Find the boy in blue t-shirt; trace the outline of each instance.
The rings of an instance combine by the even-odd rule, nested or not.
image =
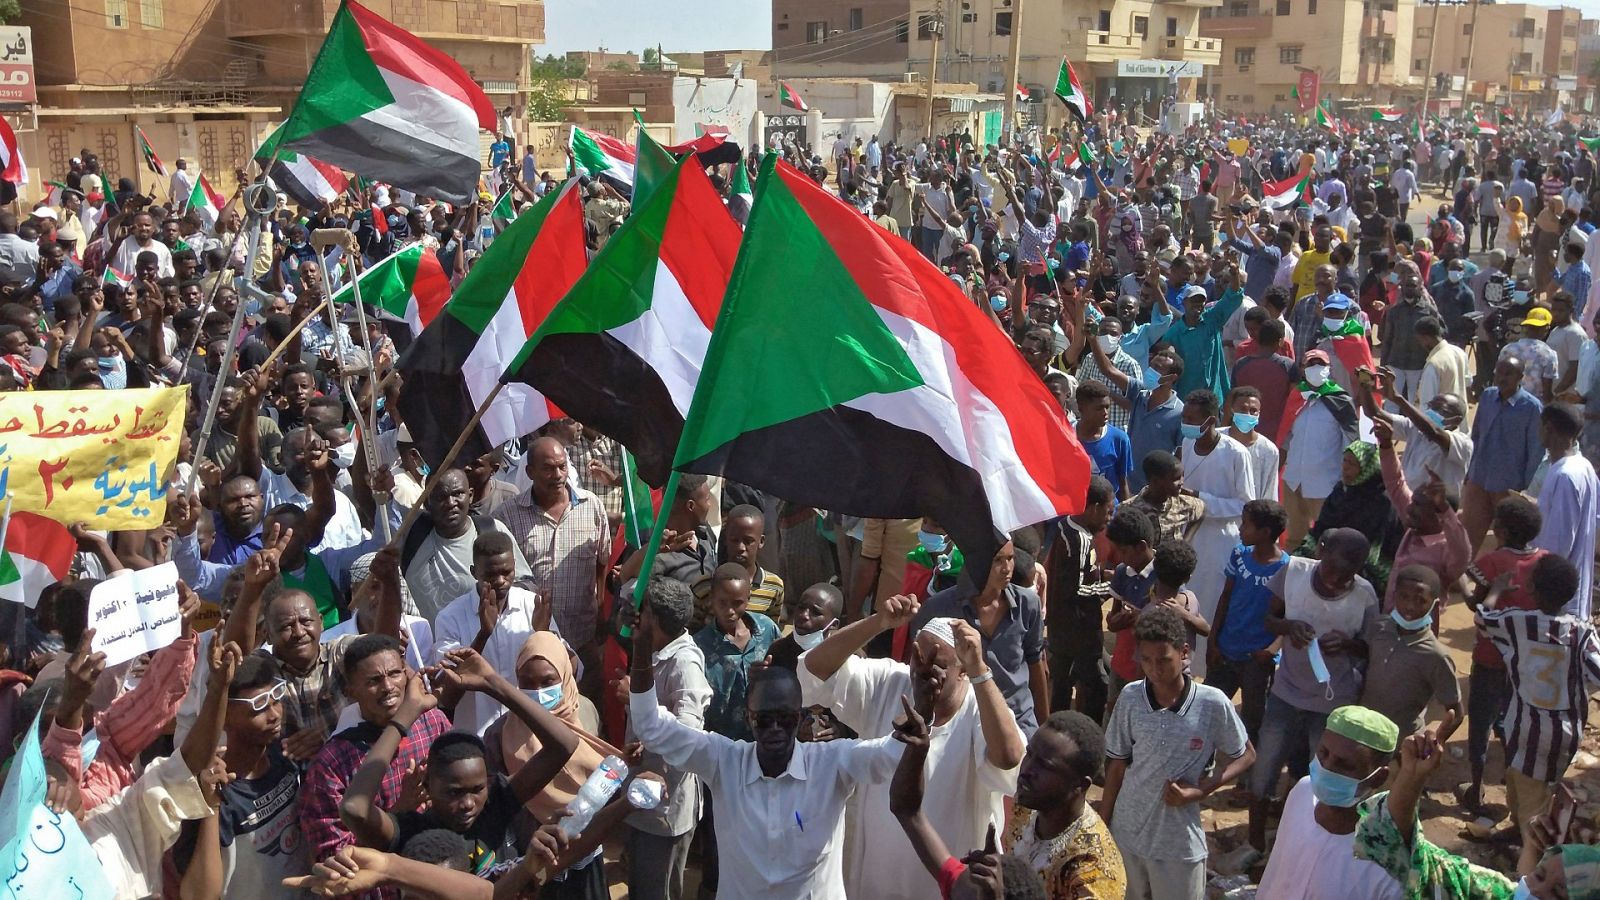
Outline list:
[[[1274,669],[1274,637],[1264,626],[1273,594],[1268,586],[1273,576],[1287,564],[1289,557],[1277,544],[1288,522],[1285,508],[1274,500],[1258,499],[1247,502],[1243,507],[1240,528],[1241,543],[1233,550],[1224,571],[1226,578],[1216,611],[1213,633],[1216,637],[1207,648],[1207,682],[1231,699],[1237,690],[1243,693],[1242,718],[1252,742],[1256,742]]]
[[[1092,473],[1106,478],[1113,485],[1119,502],[1130,499],[1129,480],[1133,470],[1132,445],[1127,433],[1109,422],[1111,399],[1110,389],[1103,383],[1095,381],[1082,381],[1075,389],[1075,398],[1078,408],[1077,435],[1092,464]]]

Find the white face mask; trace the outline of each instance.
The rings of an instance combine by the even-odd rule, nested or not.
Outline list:
[[[1097,336],[1096,340],[1102,352],[1108,354],[1112,354],[1118,346],[1118,337],[1111,335],[1103,334]]]
[[[339,468],[346,469],[351,467],[355,461],[358,449],[358,441],[353,438],[344,444],[331,450],[332,463]]]
[[[1329,375],[1330,367],[1326,365],[1316,365],[1305,368],[1304,373],[1305,381],[1314,387],[1320,387],[1325,383]]]
[[[799,645],[803,652],[813,649],[825,639],[828,631],[833,625],[836,620],[832,620],[824,628],[809,634],[792,633],[794,640]]]
[[[1336,318],[1324,317],[1322,320],[1323,327],[1330,332],[1336,332],[1343,328],[1346,320],[1342,318]]]

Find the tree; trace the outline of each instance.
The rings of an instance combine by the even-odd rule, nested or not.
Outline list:
[[[655,65],[658,61],[658,53],[655,47],[648,47],[643,50],[642,59],[643,63],[647,65]]]
[[[528,106],[528,117],[531,122],[551,122],[563,120],[562,110],[573,103],[572,91],[565,79],[535,79],[530,82]]]
[[[19,0],[0,0],[0,24],[11,24],[15,22],[20,18],[21,12]]]

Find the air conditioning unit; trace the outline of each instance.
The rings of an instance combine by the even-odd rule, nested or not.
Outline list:
[[[918,82],[917,73],[909,71],[902,73],[902,83],[909,84],[913,84]]]
[[[1238,71],[1241,73],[1245,73],[1250,71],[1251,67],[1249,64],[1245,64],[1238,67]]]

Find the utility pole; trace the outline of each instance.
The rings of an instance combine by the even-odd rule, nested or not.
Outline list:
[[[1472,7],[1471,20],[1464,78],[1461,99],[1461,109],[1463,113],[1468,109],[1468,95],[1470,90],[1472,66],[1477,32],[1476,28],[1479,5],[1478,0],[1470,0]]]
[[[1434,0],[1431,31],[1424,83],[1421,114],[1426,114],[1434,75],[1434,67],[1435,49],[1437,45],[1440,8],[1442,4],[1439,0]]]
[[[932,38],[929,62],[930,66],[927,85],[927,104],[926,135],[930,142],[930,150],[932,145],[934,114],[934,95],[938,64],[938,53],[940,37],[943,31],[942,0],[938,0],[929,27]]]
[[[1009,142],[1015,132],[1016,122],[1017,89],[1020,77],[1020,70],[1023,0],[1012,0],[1013,7],[1010,34],[1010,57],[1008,71],[1012,88],[1007,92],[1004,107],[1004,121],[1002,127],[1002,144]]]

